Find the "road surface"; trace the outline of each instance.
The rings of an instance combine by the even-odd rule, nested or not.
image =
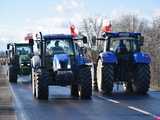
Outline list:
[[[10,86],[14,99],[15,104],[15,108],[17,115],[17,119],[20,120],[155,120],[160,114],[160,92],[158,91],[151,91],[147,94],[149,95],[142,96],[132,95],[128,95],[123,92],[116,93],[111,96],[102,96],[101,94],[97,93],[94,92],[93,95],[92,100],[75,100],[70,97],[70,92],[69,88],[60,87],[56,87],[50,86],[49,89],[49,99],[48,101],[44,100],[37,100],[33,98],[32,94],[31,85],[29,77],[19,77],[18,83],[16,84],[10,84]]]

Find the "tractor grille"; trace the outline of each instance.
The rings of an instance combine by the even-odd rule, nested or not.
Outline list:
[[[61,68],[63,69],[67,69],[68,62],[64,61],[60,61]]]

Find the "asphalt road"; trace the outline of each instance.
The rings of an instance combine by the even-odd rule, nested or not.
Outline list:
[[[97,93],[93,93],[93,95],[92,100],[75,100],[70,97],[70,92],[69,88],[59,87],[52,87],[54,86],[49,87],[49,92],[50,96],[48,101],[37,100],[33,98],[31,88],[31,84],[29,81],[29,77],[20,77],[19,80],[18,84],[10,84],[10,87],[14,98],[15,104],[15,108],[18,120],[155,120],[160,114],[160,92],[156,91],[150,91],[147,96],[128,95],[123,92],[119,92],[114,94],[111,96],[102,96],[101,94]]]

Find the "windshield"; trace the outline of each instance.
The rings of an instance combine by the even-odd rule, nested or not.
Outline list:
[[[17,46],[16,49],[16,53],[19,55],[26,55],[31,54],[31,48],[28,46]]]
[[[125,48],[128,52],[132,52],[137,51],[138,47],[137,49],[137,41],[139,41],[134,38],[111,38],[110,41],[111,41],[110,44],[110,51],[114,51],[115,52],[118,47],[125,47]]]
[[[49,41],[49,43],[47,43],[47,51],[46,51],[49,55],[60,54],[65,54],[74,55],[72,44],[72,42],[71,41],[67,39],[68,40],[58,40],[60,39],[57,40]]]

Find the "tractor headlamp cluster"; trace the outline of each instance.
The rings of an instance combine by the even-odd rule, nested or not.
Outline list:
[[[30,66],[30,63],[24,64],[25,63],[21,63],[21,66],[26,66],[24,65],[29,66]]]
[[[57,61],[56,68],[59,69],[71,69],[71,65],[70,60],[66,61]]]

